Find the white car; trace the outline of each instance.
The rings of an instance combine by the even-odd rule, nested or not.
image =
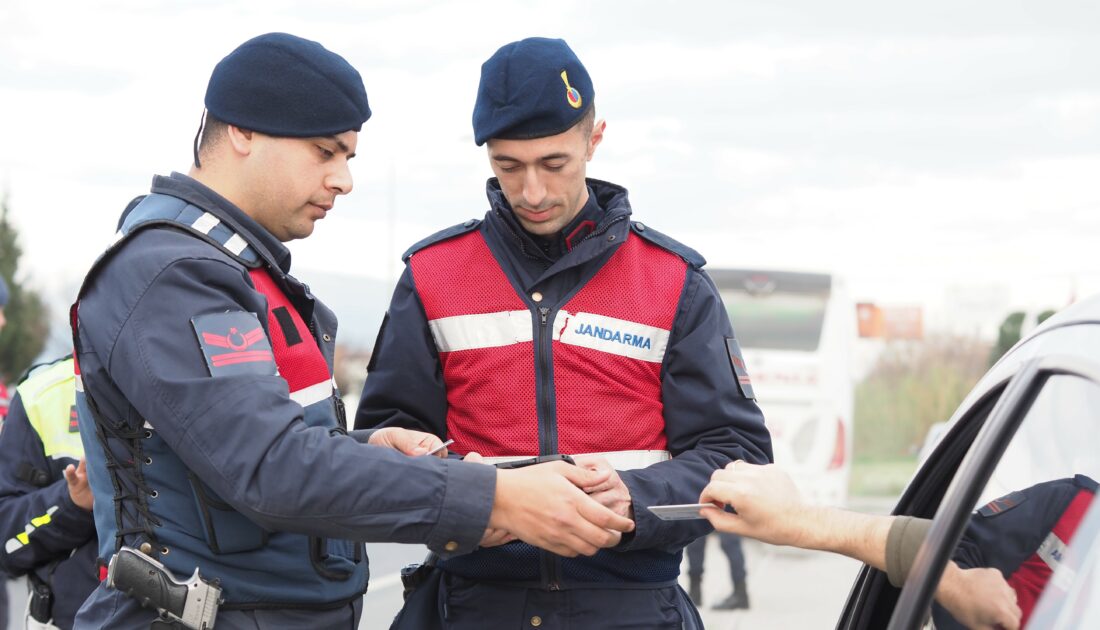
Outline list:
[[[865,567],[858,576],[837,627],[842,629],[921,628],[932,615],[941,628],[954,622],[931,604],[935,588],[947,560],[987,544],[980,556],[1000,570],[1018,594],[1026,628],[1100,628],[1100,501],[1095,501],[1092,480],[1100,480],[1100,300],[1100,295],[1071,307],[1049,319],[1002,357],[973,389],[950,420],[941,439],[910,482],[893,513],[935,519],[903,589],[893,588],[882,572]],[[1071,480],[1077,488],[1077,510],[1041,503],[1035,487],[1045,481],[1063,485]],[[1011,557],[1026,559],[1006,563]]]

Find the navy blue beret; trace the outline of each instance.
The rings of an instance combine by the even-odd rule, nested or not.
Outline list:
[[[490,139],[529,139],[549,136],[564,132],[577,123],[592,106],[594,95],[592,81],[584,66],[563,39],[529,38],[503,46],[483,64],[473,116],[475,143],[480,146]]]
[[[205,98],[206,109],[215,117],[234,126],[275,136],[296,137],[329,136],[352,130],[359,131],[371,114],[362,77],[344,58],[326,49],[319,43],[284,33],[270,33],[248,40],[219,62],[211,75]]]
[[[7,303],[9,298],[9,290],[3,278],[4,277],[0,277],[0,308],[4,307]]]

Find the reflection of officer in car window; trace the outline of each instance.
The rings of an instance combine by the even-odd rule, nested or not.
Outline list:
[[[1073,477],[1044,482],[994,500],[982,507],[973,516],[952,558],[962,567],[989,567],[999,569],[1017,594],[1019,605],[1022,611],[1021,627],[1025,626],[1040,596],[1060,564],[1066,548],[1096,493],[1097,482],[1083,474]],[[962,627],[938,605],[933,614],[937,629]]]

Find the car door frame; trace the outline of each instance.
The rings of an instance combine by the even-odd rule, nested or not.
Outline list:
[[[1061,375],[1082,378],[1100,387],[1100,364],[1080,357],[1065,355],[1049,355],[1025,361],[1012,376],[960,465],[938,509],[928,534],[918,553],[892,614],[889,629],[918,628],[926,616],[941,575],[965,529],[973,509],[1006,450],[1039,394],[1052,377]]]
[[[969,398],[969,406],[956,412],[957,418],[907,487],[892,513],[933,519],[933,525],[919,552],[904,589],[891,586],[884,572],[865,565],[857,577],[836,626],[838,630],[859,630],[883,627],[888,621],[891,628],[918,627],[926,614],[946,562],[962,534],[974,505],[1039,392],[1052,375],[1065,374],[1082,377],[1100,386],[1100,364],[1069,355],[1050,355],[1022,362],[1000,378],[981,384]],[[900,612],[904,595],[905,609]]]

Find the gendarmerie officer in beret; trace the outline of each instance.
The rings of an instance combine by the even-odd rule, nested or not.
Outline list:
[[[205,99],[207,112],[190,173],[154,177],[151,193],[130,203],[120,222],[120,239],[92,266],[73,311],[79,414],[103,564],[125,546],[157,559],[181,582],[198,569],[202,579],[220,584],[222,599],[216,628],[354,628],[358,625],[368,572],[362,541],[422,542],[445,559],[475,549],[487,529],[503,528],[532,543],[570,555],[615,545],[632,524],[577,489],[609,478],[562,463],[511,471],[421,455],[442,442],[434,435],[395,428],[349,436],[331,373],[337,318],[290,273],[290,254],[283,242],[309,236],[337,199],[353,189],[348,163],[355,154],[359,130],[371,114],[361,76],[347,61],[315,42],[276,32],[246,41],[214,67]],[[148,628],[156,615],[132,596],[100,584],[77,614],[78,628]]]
[[[483,65],[473,116],[475,142],[486,145],[494,177],[487,182],[489,210],[483,220],[470,220],[415,244],[404,256],[407,265],[391,303],[357,415],[356,428],[401,426],[455,439],[453,451],[491,463],[535,455],[569,454],[583,467],[611,472],[609,481],[586,488],[590,496],[636,522],[636,529],[616,546],[589,557],[567,558],[518,542],[506,531],[493,532],[479,551],[437,563],[444,573],[438,611],[444,628],[692,628],[700,625],[696,610],[677,583],[682,547],[712,530],[706,521],[659,521],[646,506],[695,502],[714,470],[736,459],[763,464],[771,459],[771,444],[724,307],[698,253],[632,218],[625,188],[586,177],[586,167],[605,135],[605,122],[595,120],[593,84],[583,64],[562,39],[532,38],[504,45]],[[420,616],[408,603],[402,615]]]

